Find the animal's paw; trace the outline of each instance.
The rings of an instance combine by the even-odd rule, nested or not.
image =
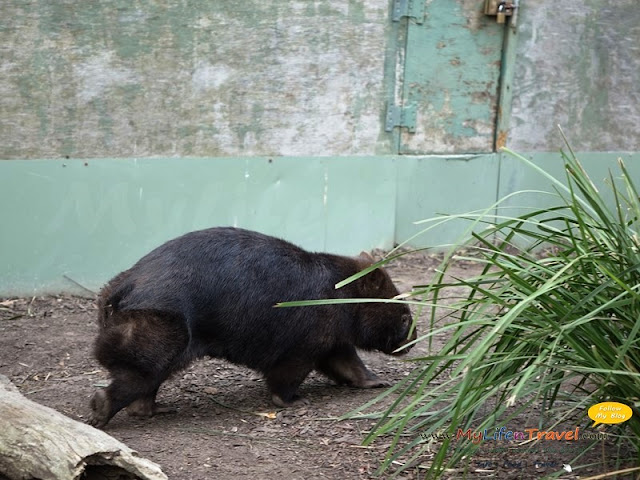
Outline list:
[[[101,389],[96,391],[90,401],[90,406],[92,411],[88,419],[87,423],[96,428],[102,428],[107,424],[111,417],[110,418],[111,403],[105,390]]]

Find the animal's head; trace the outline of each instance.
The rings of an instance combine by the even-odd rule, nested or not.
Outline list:
[[[400,303],[363,303],[358,305],[360,322],[359,323],[358,347],[370,350],[379,350],[387,354],[400,355],[408,352],[412,345],[400,350],[396,351],[417,338],[417,333],[408,305]],[[400,294],[385,270],[377,268],[354,282],[356,290],[356,296],[360,298],[392,299]],[[361,270],[371,266],[376,262],[368,253],[363,252],[356,260]]]

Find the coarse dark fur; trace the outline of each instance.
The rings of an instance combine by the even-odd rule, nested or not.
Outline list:
[[[353,258],[321,253],[310,253],[288,242],[258,233],[234,228],[212,228],[187,234],[163,244],[111,280],[100,292],[98,303],[99,334],[94,345],[97,360],[111,373],[112,381],[108,387],[97,391],[91,401],[92,413],[89,423],[101,428],[121,409],[127,407],[131,414],[150,415],[159,412],[154,400],[159,386],[173,373],[183,368],[196,358],[207,356],[224,358],[233,363],[247,366],[264,374],[274,403],[282,407],[307,403],[297,393],[298,387],[314,368],[337,382],[365,388],[389,385],[368,370],[357,355],[356,348],[392,353],[416,337],[408,306],[395,303],[368,303],[282,308],[274,308],[275,303],[297,300],[336,298],[391,298],[399,294],[386,272],[378,269],[336,291],[335,284],[372,264],[374,260],[366,254]]]

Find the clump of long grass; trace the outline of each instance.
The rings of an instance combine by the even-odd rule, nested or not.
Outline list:
[[[403,463],[396,473],[417,463],[427,450],[437,450],[428,474],[432,478],[470,458],[479,445],[454,440],[458,429],[491,430],[521,414],[530,415],[534,405],[541,405],[546,427],[580,419],[585,425],[587,407],[601,401],[618,401],[631,406],[635,417],[620,426],[610,428],[640,451],[640,244],[639,240],[640,206],[637,190],[623,162],[619,161],[619,178],[608,174],[615,205],[608,206],[571,150],[562,153],[567,181],[557,180],[523,157],[506,151],[548,177],[554,186],[557,205],[515,217],[500,215],[500,203],[480,213],[464,215],[470,223],[470,238],[450,251],[432,283],[415,289],[413,294],[428,311],[432,330],[417,341],[426,341],[438,332],[449,331],[449,338],[439,352],[420,359],[412,375],[352,415],[359,413],[393,391],[398,395],[389,408],[378,416],[377,424],[364,441],[371,444],[378,436],[392,435],[392,444],[380,470]],[[448,267],[461,258],[460,247],[471,253],[467,259],[482,264],[482,272],[472,279],[451,278]],[[448,313],[442,318],[442,298],[451,287],[467,291],[456,303],[447,305]],[[436,445],[424,440],[433,436],[439,438]],[[443,217],[432,219],[435,225],[443,221]]]

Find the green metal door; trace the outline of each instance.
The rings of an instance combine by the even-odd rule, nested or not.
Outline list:
[[[399,135],[399,152],[403,154],[452,153],[477,153],[494,151],[503,40],[506,24],[497,24],[495,18],[484,15],[484,2],[480,0],[427,0],[422,13],[422,4],[412,11],[407,11],[406,52],[401,86],[397,94],[404,108],[415,108],[415,132],[402,129]]]

